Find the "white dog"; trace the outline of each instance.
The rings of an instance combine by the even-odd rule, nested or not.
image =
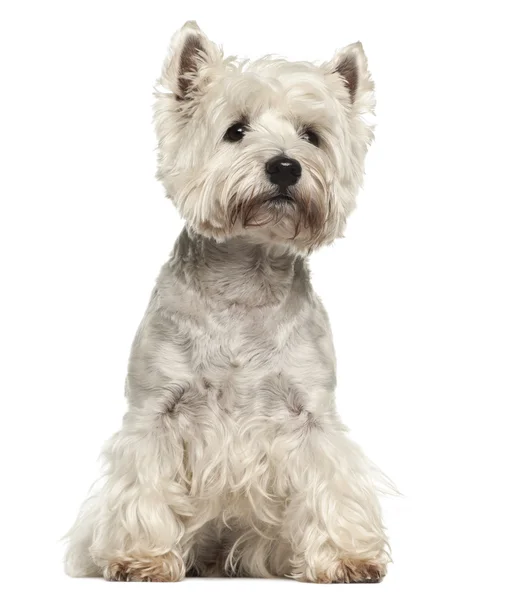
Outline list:
[[[380,582],[389,559],[371,465],[348,436],[334,409],[335,359],[328,318],[310,283],[306,255],[340,236],[355,201],[372,132],[363,117],[373,109],[373,87],[360,43],[343,48],[330,62],[320,66],[268,58],[246,64],[227,57],[190,21],[176,34],[159,83],[154,114],[159,143],[159,177],[187,224],[163,268],[132,346],[126,389],[128,408],[121,431],[114,435],[105,452],[107,470],[101,490],[86,502],[71,532],[66,562],[67,572],[75,576],[101,575],[111,580],[176,581],[187,575],[287,576],[310,582]]]

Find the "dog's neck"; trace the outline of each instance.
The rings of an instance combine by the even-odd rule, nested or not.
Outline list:
[[[170,266],[181,281],[195,290],[210,304],[223,305],[238,305],[255,308],[280,305],[292,297],[300,297],[310,291],[308,271],[305,259],[280,246],[257,243],[246,238],[238,237],[223,242],[219,242],[190,231],[185,227],[176,242]]]

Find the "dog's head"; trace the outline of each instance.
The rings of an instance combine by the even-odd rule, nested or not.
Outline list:
[[[232,58],[224,58],[219,48],[206,37],[194,22],[189,22],[174,36],[170,55],[165,62],[156,94],[155,119],[159,148],[159,177],[183,217],[195,231],[220,240],[240,234],[285,244],[299,251],[306,251],[340,236],[362,180],[364,160],[373,130],[363,118],[374,107],[373,88],[362,46],[358,43],[345,47],[329,62],[319,66],[304,62],[297,63],[271,57],[251,62],[239,62]]]

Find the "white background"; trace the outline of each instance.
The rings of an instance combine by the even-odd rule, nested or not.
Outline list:
[[[3,2],[0,18],[1,353],[1,586],[14,588],[7,597],[49,596],[79,598],[198,597],[319,596],[396,598],[461,597],[478,589],[480,596],[499,598],[506,587],[507,550],[506,427],[508,392],[508,247],[506,34],[501,2],[235,1],[110,1],[24,2]],[[97,457],[103,442],[119,427],[124,409],[123,386],[130,343],[158,273],[182,224],[155,177],[155,142],[151,122],[152,89],[171,36],[188,19],[193,19],[230,54],[253,57],[275,52],[296,59],[327,60],[339,46],[361,39],[378,89],[377,138],[368,158],[366,184],[344,239],[312,256],[314,283],[331,315],[339,364],[338,406],[354,437],[398,486],[404,497],[384,501],[394,560],[385,582],[378,586],[313,586],[290,581],[194,580],[171,585],[112,584],[99,580],[73,580],[63,575],[61,537],[67,530],[98,471]]]

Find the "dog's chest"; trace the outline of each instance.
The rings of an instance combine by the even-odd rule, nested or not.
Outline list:
[[[230,489],[239,490],[243,482],[263,478],[273,462],[284,460],[283,455],[266,456],[267,444],[275,453],[273,442],[279,436],[298,432],[298,436],[310,430],[318,417],[326,388],[332,385],[333,370],[322,355],[322,336],[310,332],[307,319],[260,312],[240,315],[232,312],[220,319],[211,316],[199,323],[189,323],[187,329],[181,328],[182,336],[186,341],[186,373],[189,379],[184,387],[185,391],[169,416],[171,423],[178,426],[186,443],[188,467],[195,477],[203,471],[213,472],[213,481],[226,481]],[[260,470],[255,473],[246,473],[253,468]]]
[[[194,372],[199,374],[197,383],[209,401],[214,401],[224,410],[231,414],[241,410],[247,410],[252,404],[252,399],[264,380],[274,374],[284,370],[284,355],[282,341],[283,335],[275,330],[270,331],[269,327],[258,319],[246,319],[242,322],[233,321],[227,326],[219,328],[211,328],[194,344],[192,359]]]

